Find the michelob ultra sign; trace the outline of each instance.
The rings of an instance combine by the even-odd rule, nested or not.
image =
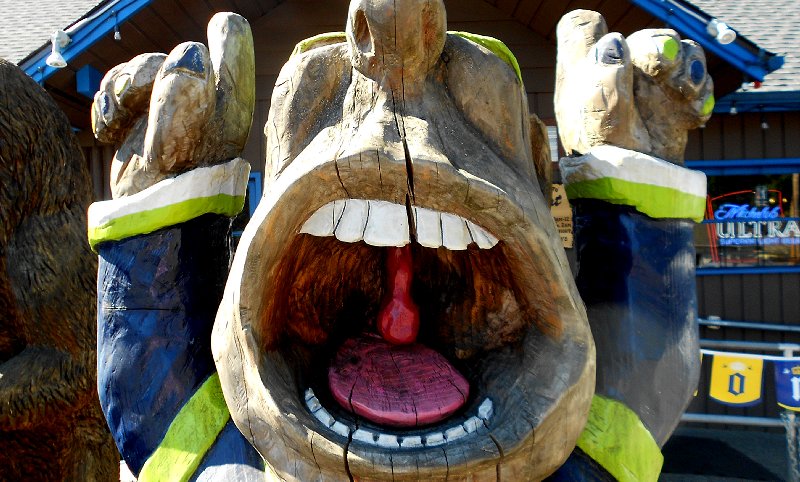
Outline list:
[[[783,195],[779,190],[765,189],[759,197],[759,191],[738,191],[708,199],[706,222],[713,224],[714,228],[709,234],[719,246],[793,245],[800,244],[800,226],[797,219],[785,217],[781,202]],[[751,202],[731,202],[735,200],[741,201],[743,194],[755,195]]]

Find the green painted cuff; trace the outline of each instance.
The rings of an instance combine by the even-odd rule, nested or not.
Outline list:
[[[194,169],[173,178],[166,179],[136,194],[112,200],[93,203],[88,210],[88,240],[93,251],[101,242],[121,240],[132,236],[150,233],[160,229],[188,221],[205,214],[218,214],[234,218],[244,206],[250,166],[246,161],[238,158],[223,164]]]
[[[653,218],[669,218],[690,219],[696,222],[702,221],[705,205],[705,198],[680,191],[672,188],[641,183],[608,177],[576,182],[566,185],[567,197],[572,200],[581,198],[602,200],[614,204],[632,206],[638,211]]]
[[[663,464],[663,456],[655,440],[636,414],[619,401],[594,395],[587,423],[576,445],[620,482],[634,482],[657,481]]]
[[[640,212],[653,218],[691,219],[698,222],[703,219],[707,194],[705,174],[673,164],[651,155],[611,145],[599,145],[591,148],[589,152],[581,156],[561,158],[559,164],[569,199],[595,199],[615,204],[631,206]]]
[[[219,194],[214,196],[192,199],[161,207],[126,215],[112,219],[102,225],[90,227],[88,231],[89,245],[96,252],[96,246],[103,242],[120,240],[136,235],[148,233],[194,219],[204,214],[219,214],[231,217],[236,216],[244,206],[245,196],[235,196],[224,194]]]
[[[319,34],[301,41],[297,43],[290,56],[290,58],[301,54],[314,48],[337,43],[346,42],[346,36],[345,32],[329,32],[327,33]]]
[[[501,41],[495,38],[467,32],[457,31],[449,31],[448,34],[456,35],[471,41],[489,50],[509,65],[515,72],[518,78],[522,83],[522,77],[520,68],[517,60],[508,47]],[[317,47],[347,41],[345,32],[330,32],[317,35],[301,41],[294,48],[290,58],[303,53]]]
[[[181,409],[169,427],[161,443],[145,463],[138,477],[139,482],[183,482],[188,481],[200,464],[206,453],[229,420],[230,415],[223,396],[218,374],[214,372]]]
[[[449,31],[448,33],[462,37],[484,47],[496,55],[513,69],[522,84],[522,78],[521,71],[517,60],[508,47],[501,41],[495,38],[467,32],[457,31]]]

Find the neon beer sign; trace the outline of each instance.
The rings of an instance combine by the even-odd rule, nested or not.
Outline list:
[[[782,195],[781,191],[763,189],[763,193],[752,191],[741,191],[725,194],[708,200],[707,216],[714,224],[713,234],[709,233],[716,239],[719,246],[792,245],[800,244],[800,227],[797,220],[792,218],[784,218],[781,205]],[[752,194],[760,195],[764,198],[762,203],[766,205],[768,192],[777,194],[778,206],[753,206],[746,203],[742,204],[726,203],[719,204],[714,211],[713,207],[714,201],[718,201],[735,195]]]
[[[726,203],[721,205],[714,213],[714,220],[736,219],[740,218],[745,219],[757,219],[761,220],[772,219],[776,219],[782,217],[781,206],[760,208],[758,207],[751,207],[747,204],[730,204]]]

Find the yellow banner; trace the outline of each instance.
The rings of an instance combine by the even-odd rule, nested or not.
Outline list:
[[[725,404],[744,406],[760,403],[762,390],[763,359],[754,357],[715,354],[712,361],[710,389],[710,397]]]

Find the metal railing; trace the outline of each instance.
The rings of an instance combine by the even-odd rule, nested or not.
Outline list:
[[[732,415],[721,415],[690,413],[685,413],[680,420],[686,422],[737,425],[765,427],[783,427],[786,431],[787,450],[789,466],[789,477],[792,482],[800,482],[800,415],[790,410],[784,410],[779,418],[763,417],[751,417]],[[795,353],[800,352],[800,344],[777,342],[755,342],[727,340],[700,339],[700,348],[714,348],[755,351],[769,351],[780,352],[785,357],[793,357]],[[723,320],[715,317],[697,320],[699,324],[713,329],[724,327],[751,330],[774,331],[800,333],[800,326]]]
[[[711,348],[756,351],[769,351],[782,353],[786,357],[792,357],[796,353],[800,353],[800,344],[776,342],[754,342],[730,340],[699,339],[701,348]],[[761,417],[751,417],[732,415],[719,415],[695,413],[685,413],[680,420],[684,422],[719,424],[731,424],[749,426],[774,427],[783,427],[784,423],[781,418]],[[737,328],[737,329],[800,333],[800,326],[765,323],[723,320],[716,317],[699,318],[697,324],[711,328]]]

